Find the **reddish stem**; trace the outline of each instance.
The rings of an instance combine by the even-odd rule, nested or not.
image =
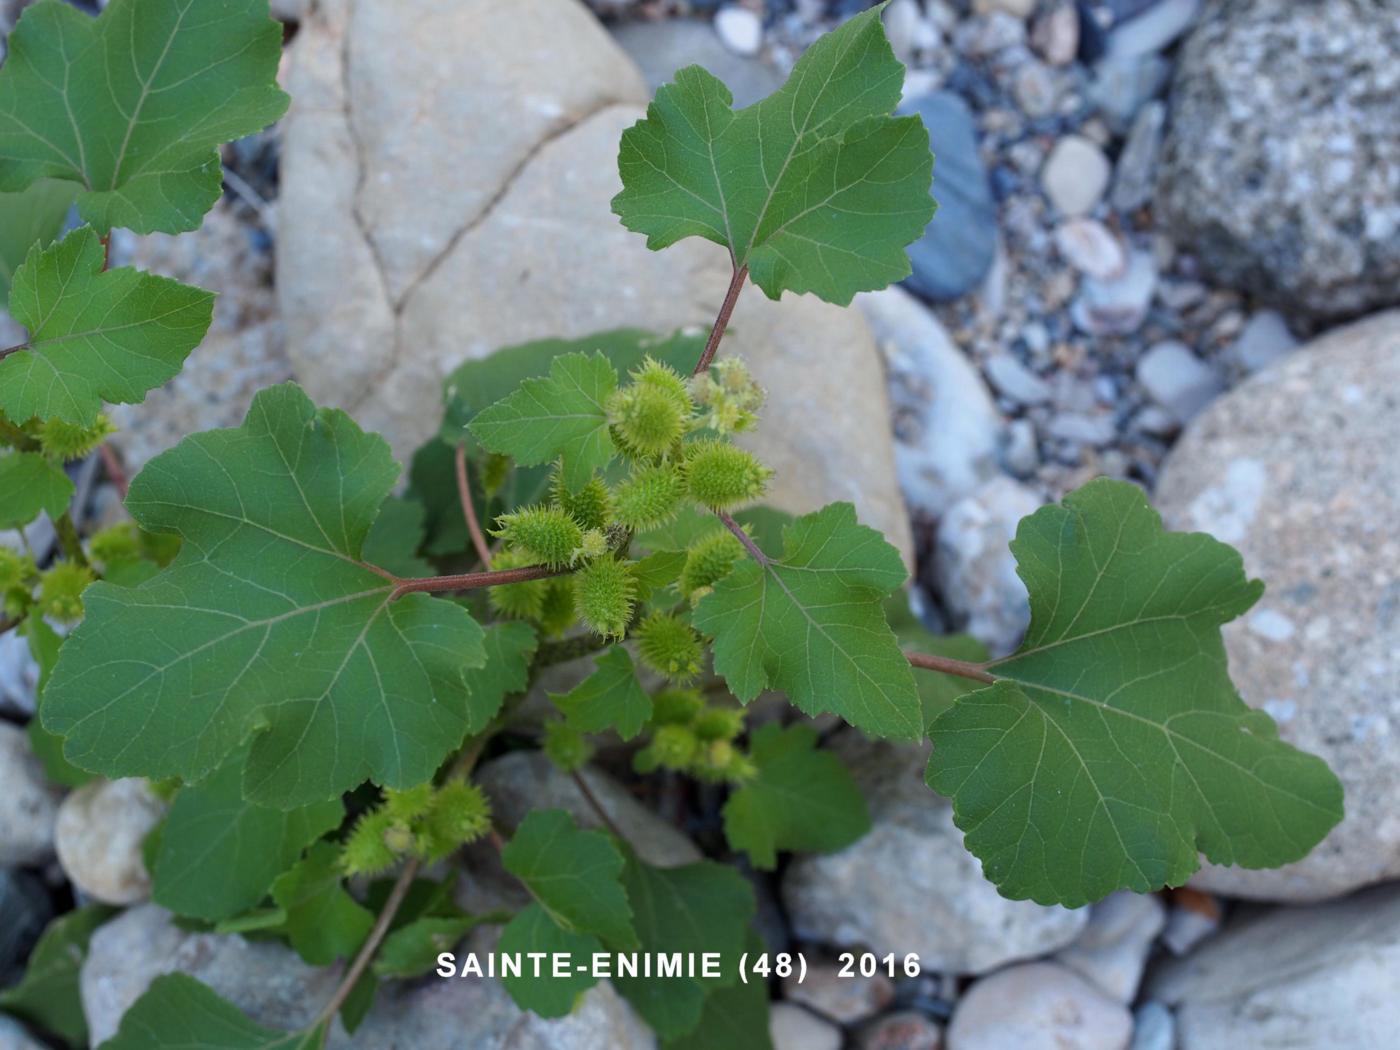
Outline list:
[[[722,511],[715,511],[716,515],[731,533],[735,535],[751,556],[762,565],[766,566],[771,563],[771,559],[759,548],[732,516]]]
[[[573,571],[570,567],[552,568],[545,566],[528,566],[528,567],[421,578],[399,579],[390,600],[396,599],[404,594],[417,592],[434,593],[449,591],[462,591],[523,582],[566,574]]]
[[[746,264],[734,271],[724,299],[704,349],[693,371],[693,375],[699,375],[709,368],[715,356],[748,274],[748,268]]]
[[[99,446],[99,453],[106,473],[116,488],[122,501],[126,500],[129,490],[129,482],[127,474],[116,452],[109,443],[105,442]]]
[[[492,562],[490,549],[477,517],[471,494],[465,445],[458,445],[455,451],[455,468],[458,493],[464,516],[473,545],[483,566],[489,570]]]
[[[986,665],[912,651],[906,651],[905,655],[911,665],[918,668],[950,674],[990,684],[998,680],[986,670]]]

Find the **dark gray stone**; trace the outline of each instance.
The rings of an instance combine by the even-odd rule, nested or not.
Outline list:
[[[935,158],[933,190],[939,209],[922,238],[909,249],[914,274],[905,283],[918,294],[934,301],[953,300],[973,289],[987,273],[994,259],[997,216],[988,174],[979,155],[974,120],[966,104],[953,93],[939,92],[914,100],[908,111],[919,114],[928,128]]]

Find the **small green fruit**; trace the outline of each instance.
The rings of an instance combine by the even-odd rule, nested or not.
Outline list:
[[[533,506],[500,516],[494,535],[503,538],[510,547],[529,558],[536,564],[543,564],[552,568],[560,568],[570,565],[582,543],[582,530],[577,522],[565,511],[557,507]]]
[[[575,608],[580,618],[591,630],[605,638],[623,638],[630,621],[635,597],[635,582],[629,564],[610,556],[594,560],[574,576]]]
[[[643,663],[677,683],[689,682],[699,673],[702,656],[701,640],[698,634],[688,623],[669,613],[654,611],[644,620],[636,632],[639,645],[638,651]]]
[[[748,452],[726,442],[710,439],[695,442],[687,446],[684,465],[689,493],[697,502],[716,510],[724,510],[760,497],[772,472]]]
[[[615,514],[618,522],[631,530],[638,532],[657,527],[670,521],[678,511],[685,494],[685,480],[678,468],[671,463],[640,468],[617,488]]]

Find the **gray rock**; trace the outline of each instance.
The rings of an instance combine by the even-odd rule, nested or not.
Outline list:
[[[1176,1025],[1174,1016],[1170,1009],[1156,1000],[1150,1000],[1139,1007],[1134,1013],[1134,1030],[1130,1050],[1177,1050]]]
[[[0,867],[0,915],[4,921],[0,923],[0,987],[4,987],[18,978],[35,943],[52,917],[53,911],[49,894],[42,882],[30,872]]]
[[[1033,13],[1039,0],[973,0],[972,8],[975,13],[982,15],[989,15],[997,12],[1001,12],[1019,19],[1026,19]]]
[[[1094,142],[1080,135],[1066,135],[1057,141],[1047,158],[1040,177],[1043,190],[1055,208],[1064,215],[1072,217],[1086,215],[1098,205],[1106,190],[1111,172],[1111,167],[1103,152]]]
[[[840,1050],[842,1043],[842,1034],[840,1029],[803,1008],[784,1002],[772,1004],[769,1021],[769,1033],[774,1050]]]
[[[1055,960],[1080,974],[1114,999],[1128,1005],[1134,1000],[1152,944],[1166,922],[1165,909],[1160,899],[1154,896],[1121,891],[1093,904],[1088,925],[1074,943],[1056,954]]]
[[[1002,421],[978,372],[929,310],[898,287],[863,294],[855,298],[884,356],[894,414],[895,458],[902,492],[911,510],[931,520],[942,516],[950,506],[996,474],[997,447]]]
[[[922,238],[908,248],[913,272],[905,284],[919,295],[935,301],[953,300],[969,292],[986,276],[995,255],[996,209],[988,176],[978,151],[976,125],[969,109],[958,95],[943,90],[913,100],[908,109],[922,117],[935,148],[933,192],[939,207]]]
[[[1168,914],[1166,923],[1161,935],[1161,943],[1176,956],[1186,955],[1202,942],[1215,935],[1220,928],[1224,911],[1218,898],[1198,890],[1188,889],[1177,893]]]
[[[1156,0],[1135,17],[1115,23],[1108,35],[1107,52],[1110,57],[1133,57],[1150,54],[1163,50],[1190,28],[1200,11],[1203,0]]]
[[[1015,480],[999,476],[953,506],[938,525],[934,570],[942,602],[956,629],[973,635],[987,646],[993,657],[1006,655],[1019,644],[1029,623],[1029,603],[1025,585],[1015,571],[1015,561],[1008,548],[1020,519],[1038,509],[1042,502],[1036,493]]]
[[[861,1050],[941,1050],[943,1043],[943,1030],[937,1022],[919,1012],[908,1010],[893,1013],[877,1019],[861,1031],[858,1044]]]
[[[627,21],[611,27],[612,36],[638,66],[650,91],[672,81],[677,70],[692,64],[700,65],[721,79],[733,94],[735,108],[741,108],[757,102],[782,86],[783,78],[771,65],[753,58],[737,55],[722,44],[710,23],[694,19],[667,19],[660,21]]]
[[[1248,372],[1257,372],[1289,354],[1297,347],[1298,343],[1281,314],[1272,310],[1262,310],[1253,314],[1231,348],[1232,357]]]
[[[53,854],[54,828],[62,793],[48,784],[42,765],[32,752],[26,730],[0,721],[0,867],[41,864]]]
[[[599,828],[602,822],[572,779],[556,768],[542,752],[516,750],[482,766],[476,778],[491,799],[496,820],[506,829],[512,830],[535,808],[560,808],[570,812],[580,826]],[[589,787],[643,859],[664,868],[700,860],[700,852],[687,837],[636,801],[621,784],[595,769],[586,769],[583,775]]]
[[[1157,268],[1151,252],[1134,251],[1130,253],[1128,267],[1120,278],[1105,281],[1086,277],[1071,307],[1071,318],[1078,329],[1091,335],[1129,335],[1138,330],[1146,318],[1157,284]]]
[[[837,963],[814,961],[809,964],[805,978],[799,981],[796,973],[782,981],[784,998],[807,1007],[840,1024],[850,1024],[873,1016],[889,1005],[895,994],[893,982],[886,973],[879,971],[870,976],[863,976],[859,972],[843,974]]]
[[[832,745],[846,762],[872,807],[873,828],[865,837],[836,854],[798,856],[784,876],[783,897],[798,937],[844,947],[864,947],[879,954],[918,952],[925,970],[966,974],[982,974],[1012,961],[1034,957],[1070,943],[1084,927],[1088,913],[1005,899],[983,877],[977,860],[962,847],[962,835],[953,824],[951,805],[929,790],[922,779],[929,749],[866,739],[851,731],[836,735]]]
[[[145,779],[129,778],[115,781],[95,780],[70,793],[59,806],[55,828],[55,850],[64,872],[77,888],[96,900],[110,904],[124,905],[146,900],[152,885],[142,858],[142,846],[146,837],[165,814],[165,805],[151,791]]]
[[[1171,76],[1172,64],[1156,54],[1127,57],[1106,57],[1095,66],[1088,93],[1091,100],[1113,129],[1120,131],[1128,129],[1141,109],[1164,90]]]
[[[271,941],[248,941],[238,936],[192,933],[177,928],[168,912],[150,903],[129,910],[101,926],[93,936],[80,973],[80,992],[93,1046],[113,1036],[123,1015],[157,976],[180,971],[206,984],[258,1022],[272,1027],[292,1029],[308,1024],[328,1000],[339,980],[338,968],[310,967],[289,948]]]
[[[341,406],[405,457],[436,429],[441,378],[465,358],[480,358],[501,347],[548,336],[573,337],[624,325],[661,330],[711,322],[731,275],[726,252],[694,238],[658,254],[617,222],[608,201],[619,190],[615,153],[621,132],[641,116],[648,91],[626,56],[576,0],[520,0],[506,20],[489,0],[459,0],[444,16],[435,0],[399,4],[320,4],[302,26],[289,57],[288,87],[295,101],[285,124],[277,289],[287,327],[289,353],[301,382],[320,403]],[[867,421],[889,417],[877,352],[859,315],[802,295],[774,303],[751,288],[738,305],[723,352],[745,354],[770,395],[763,425],[750,443],[775,471],[771,502],[798,514],[844,498],[909,558],[912,545],[887,433]],[[829,427],[808,425],[819,415]]]
[[[1171,98],[1172,118],[1164,150],[1158,201],[1164,228],[1224,286],[1249,290],[1276,301],[1281,308],[1322,317],[1346,316],[1400,301],[1400,142],[1394,130],[1400,122],[1400,21],[1392,5],[1353,0],[1282,5],[1271,0],[1213,0],[1184,46]]]
[[[983,366],[989,380],[998,393],[1021,405],[1031,405],[1045,403],[1051,399],[1052,393],[1050,386],[1012,354],[1003,352],[994,354],[986,359]]]
[[[1056,67],[1066,66],[1073,62],[1078,51],[1080,34],[1079,15],[1074,3],[1063,0],[1056,0],[1036,18],[1030,37],[1032,47],[1047,62]]]
[[[1117,428],[1112,417],[1106,414],[1090,415],[1078,412],[1059,412],[1046,425],[1046,432],[1049,437],[1074,444],[1095,447],[1104,447],[1113,443],[1117,436]]]
[[[1127,1050],[1132,1034],[1132,1019],[1127,1009],[1069,970],[1056,964],[1043,962],[1012,966],[973,984],[954,1012],[947,1039],[948,1050],[1019,1050],[1036,1046],[1053,1047],[1057,1050]]]
[[[1032,478],[1041,463],[1035,425],[1026,419],[1019,419],[1008,424],[1001,454],[1001,461],[1006,470],[1014,476],[1023,479]]]
[[[1395,994],[1395,974],[1400,968],[1400,894],[1394,886],[1378,887],[1342,901],[1306,908],[1277,909],[1236,924],[1195,952],[1156,971],[1149,983],[1150,993],[1175,1009],[1178,1050],[1290,1050],[1297,1047],[1393,1047],[1400,1024],[1400,999]]]
[[[1245,700],[1271,713],[1284,739],[1325,759],[1345,784],[1347,817],[1310,855],[1281,869],[1256,871],[1206,867],[1192,883],[1224,894],[1293,901],[1327,897],[1400,874],[1400,822],[1394,818],[1400,782],[1393,743],[1400,730],[1400,541],[1394,523],[1400,515],[1400,418],[1393,393],[1400,388],[1400,312],[1391,312],[1331,332],[1236,388],[1200,415],[1174,448],[1160,476],[1155,500],[1172,528],[1207,531],[1240,549],[1249,573],[1268,582],[1268,592],[1254,609],[1224,629],[1231,675]]]
[[[1134,119],[1126,141],[1117,161],[1110,201],[1114,208],[1122,212],[1133,211],[1150,202],[1154,191],[1157,167],[1166,120],[1166,104],[1159,101],[1151,101],[1144,105]]]
[[[1122,244],[1103,224],[1091,219],[1078,218],[1065,221],[1055,229],[1055,244],[1062,257],[1081,273],[1105,281],[1111,281],[1124,275],[1127,264],[1127,257]]]
[[[716,13],[714,23],[716,31],[724,45],[736,54],[750,56],[757,54],[762,47],[764,34],[762,22],[758,14],[751,9],[734,4],[727,4]]]
[[[1180,342],[1170,340],[1153,345],[1139,360],[1136,366],[1136,378],[1154,401],[1172,413],[1179,422],[1184,423],[1191,419],[1222,391],[1223,383],[1219,374]]]
[[[1017,103],[1026,115],[1033,118],[1041,118],[1053,113],[1059,100],[1057,80],[1048,67],[1035,61],[1026,61],[1020,65],[1015,74],[1014,83],[1014,92]]]
[[[44,1046],[30,1037],[22,1025],[13,1019],[0,1014],[0,1050],[45,1050]],[[3,51],[3,45],[0,45],[0,51]]]
[[[9,631],[0,636],[0,710],[24,719],[34,714],[39,668],[30,651],[28,640],[17,631]]]

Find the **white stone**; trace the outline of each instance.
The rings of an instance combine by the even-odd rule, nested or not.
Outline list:
[[[1152,253],[1144,251],[1132,251],[1129,258],[1128,266],[1121,277],[1106,281],[1091,277],[1084,280],[1079,294],[1071,305],[1071,318],[1079,330],[1096,335],[1128,335],[1140,328],[1147,315],[1157,284],[1157,269]]]
[[[0,709],[27,719],[34,714],[39,668],[30,651],[28,639],[15,629],[0,635]]]
[[[726,5],[716,13],[714,22],[716,31],[720,38],[729,49],[740,55],[756,55],[761,48],[763,41],[763,28],[760,16],[750,9],[736,5]]]
[[[1153,1000],[1145,1003],[1134,1012],[1134,1031],[1130,1050],[1177,1050],[1175,1018],[1171,1011],[1160,1002]]]
[[[126,906],[146,899],[152,886],[142,858],[142,846],[146,837],[164,815],[165,807],[142,778],[129,778],[115,781],[95,780],[79,788],[65,798],[58,811],[55,834],[56,853],[66,875],[83,892],[103,903]]]
[[[1045,11],[1036,19],[1031,35],[1031,44],[1045,61],[1056,67],[1066,66],[1073,62],[1077,53],[1080,35],[1079,14],[1072,0],[1059,0],[1054,5]]]
[[[1231,925],[1210,943],[1156,971],[1149,983],[1150,995],[1175,1009],[1178,1050],[1291,1050],[1295,1048],[1393,1048],[1400,1025],[1400,997],[1396,996],[1395,976],[1400,970],[1400,897],[1395,886],[1378,887],[1340,901],[1313,907],[1277,909]]]
[[[0,868],[40,864],[53,854],[55,821],[62,794],[47,783],[42,764],[33,754],[25,730],[0,721]]]
[[[782,980],[783,998],[804,1006],[837,1023],[849,1024],[864,1020],[882,1011],[895,996],[894,981],[884,972],[879,970],[869,975],[848,971],[834,963],[812,960],[804,977],[799,978],[797,971]]]
[[[801,855],[786,870],[781,891],[797,937],[819,943],[903,955],[917,951],[925,971],[980,975],[1011,962],[1033,958],[1071,943],[1089,920],[1087,912],[1003,898],[983,875],[978,861],[963,847],[963,836],[953,823],[951,804],[930,791],[923,780],[929,748],[867,739],[851,730],[834,736],[831,746],[846,763],[871,806],[872,831],[838,853]]]
[[[1108,36],[1107,54],[1114,58],[1129,58],[1155,53],[1165,48],[1190,27],[1201,9],[1201,0],[1154,0],[1144,12],[1113,27]]]
[[[1288,355],[1298,346],[1298,340],[1294,337],[1282,315],[1277,311],[1265,309],[1252,315],[1232,347],[1232,354],[1237,362],[1249,372],[1257,372]]]
[[[1156,896],[1120,891],[1092,905],[1089,924],[1073,944],[1057,953],[1055,960],[1080,974],[1116,1000],[1128,1005],[1134,1000],[1153,941],[1163,928],[1166,918],[1164,905]]]
[[[1190,420],[1223,390],[1223,382],[1217,372],[1199,358],[1185,345],[1177,341],[1165,341],[1152,346],[1139,360],[1136,367],[1136,378],[1154,401],[1172,413],[1179,422],[1184,423]]]
[[[1055,230],[1055,244],[1061,256],[1081,273],[1105,281],[1114,280],[1124,273],[1127,263],[1127,257],[1121,241],[1096,219],[1069,219],[1061,224]]]
[[[973,9],[976,14],[987,15],[997,12],[1002,12],[1021,19],[1028,18],[1035,10],[1038,0],[973,0]]]
[[[1100,203],[1108,184],[1112,169],[1108,160],[1098,145],[1083,136],[1070,134],[1058,140],[1047,158],[1041,173],[1042,187],[1053,205],[1064,215],[1074,217],[1088,214]]]
[[[857,295],[855,302],[864,315],[885,358],[895,415],[895,456],[902,492],[911,509],[932,520],[942,516],[953,503],[974,491],[996,473],[997,444],[1003,422],[976,368],[953,342],[935,316],[916,299],[896,286],[882,291]]]
[[[0,1050],[45,1050],[44,1045],[31,1038],[20,1023],[4,1015],[0,1015]]]
[[[1023,405],[1043,404],[1051,399],[1052,393],[1050,386],[1011,353],[996,353],[986,359],[983,366],[988,378],[999,394]]]
[[[840,1050],[842,1043],[842,1030],[800,1007],[784,1002],[777,1002],[770,1007],[769,1032],[774,1050]]]
[[[1059,1050],[1126,1050],[1132,1037],[1132,1019],[1129,1011],[1067,968],[1053,963],[1031,963],[1010,967],[975,983],[956,1007],[947,1035],[948,1050],[1025,1050],[1030,1047],[1044,1047]]]
[[[994,658],[1011,652],[1020,642],[1029,623],[1029,601],[1025,586],[1015,571],[1015,560],[1008,547],[1022,518],[1038,509],[1042,502],[1037,494],[1012,478],[997,477],[952,507],[938,527],[934,571],[941,599],[956,628],[972,635],[986,645]]]

